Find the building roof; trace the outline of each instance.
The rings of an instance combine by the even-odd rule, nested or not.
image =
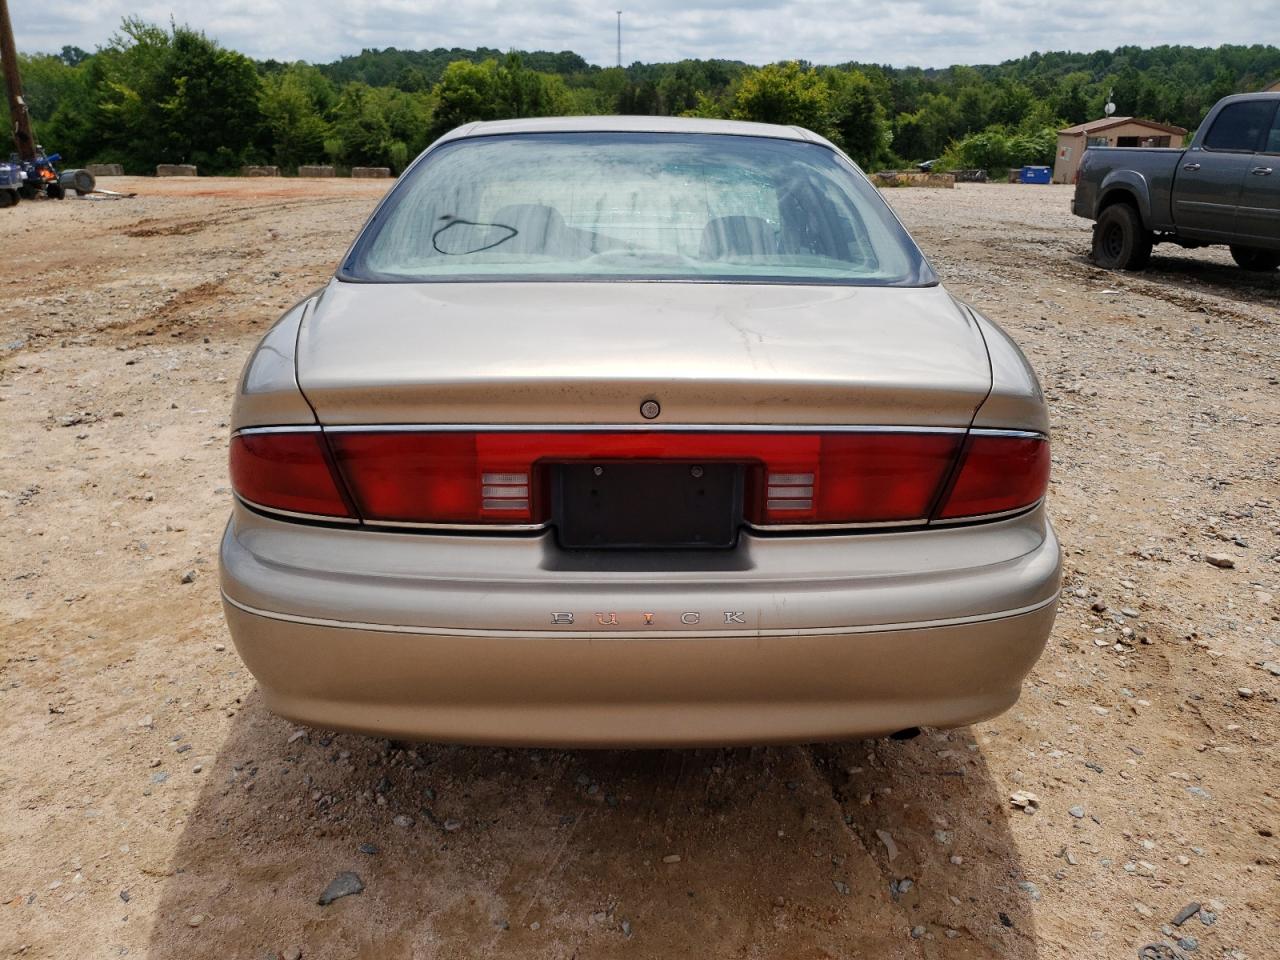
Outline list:
[[[600,132],[720,134],[763,137],[824,143],[824,139],[801,127],[728,120],[653,116],[574,116],[513,119],[481,122],[464,125],[445,135],[442,139],[509,134],[538,133]]]
[[[1059,134],[1072,135],[1089,135],[1124,124],[1134,124],[1172,135],[1185,135],[1188,130],[1180,127],[1132,117],[1111,117],[1080,124],[1060,130]]]

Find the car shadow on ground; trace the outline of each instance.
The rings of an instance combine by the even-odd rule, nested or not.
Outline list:
[[[238,714],[182,827],[174,856],[158,885],[159,903],[149,949],[151,960],[277,956],[297,947],[304,958],[549,957],[862,957],[1033,958],[1038,954],[1028,892],[1005,803],[969,730],[925,734],[910,742],[870,741],[810,747],[623,751],[524,750],[412,744],[298,728],[266,712],[256,691]],[[326,886],[345,870],[359,874],[364,890],[324,907],[316,901]]]
[[[1280,306],[1280,271],[1247,271],[1233,264],[1207,258],[1202,251],[1182,250],[1176,247],[1156,247],[1148,266],[1141,272],[1120,274],[1127,277],[1135,277],[1170,285],[1189,293],[1202,294],[1206,293],[1261,305]],[[1080,254],[1080,261],[1092,269],[1099,269],[1088,254]]]

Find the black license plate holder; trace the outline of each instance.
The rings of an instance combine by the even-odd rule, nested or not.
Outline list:
[[[553,518],[561,547],[576,549],[725,549],[735,546],[742,519],[744,472],[742,463],[675,461],[597,461],[552,464]]]

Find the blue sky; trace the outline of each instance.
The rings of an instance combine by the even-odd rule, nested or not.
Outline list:
[[[798,58],[826,64],[851,60],[921,66],[998,62],[1037,50],[1091,51],[1124,45],[1280,43],[1280,25],[1275,0],[1216,0],[1208,17],[1203,6],[1159,0],[1079,0],[1066,4],[1043,0],[906,0],[894,3],[841,0],[653,0],[623,12],[623,62],[717,57],[759,63]],[[257,58],[328,60],[365,48],[489,47],[575,51],[599,65],[614,63],[615,4],[504,0],[220,0],[44,1],[10,3],[20,50],[55,51],[70,43],[91,50],[105,41],[123,16],[134,15],[162,24],[172,19],[201,29],[226,45]]]

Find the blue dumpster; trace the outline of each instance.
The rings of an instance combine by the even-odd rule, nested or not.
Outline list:
[[[1035,184],[1049,184],[1051,181],[1051,168],[1047,166],[1034,166],[1028,165],[1021,168],[1020,179],[1022,183]]]

